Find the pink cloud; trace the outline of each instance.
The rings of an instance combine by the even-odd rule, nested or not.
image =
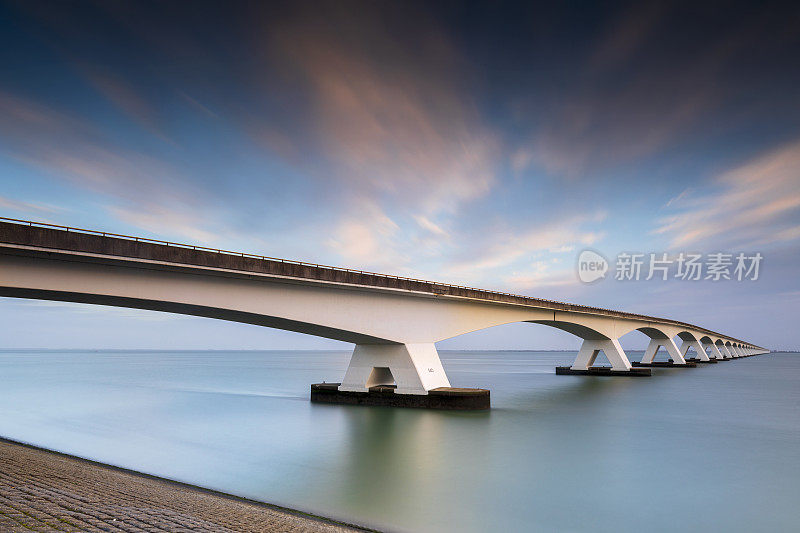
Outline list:
[[[800,139],[762,154],[717,177],[715,181],[715,191],[705,194],[690,192],[672,200],[669,205],[678,211],[673,215],[662,219],[655,233],[670,236],[672,247],[683,247],[701,244],[760,246],[797,240],[800,235],[797,230],[797,221],[800,214]]]
[[[270,55],[299,84],[294,88],[308,99],[310,122],[304,134],[318,141],[328,162],[327,175],[340,185],[379,200],[383,197],[425,216],[456,211],[460,203],[478,198],[488,193],[494,181],[498,154],[496,137],[483,123],[461,85],[458,54],[424,13],[414,13],[419,37],[413,50],[394,41],[391,23],[386,23],[387,16],[368,6],[356,12],[327,4],[315,12],[283,22],[270,33],[268,44]],[[282,136],[278,147],[291,146]],[[352,28],[350,32],[336,31],[341,27]]]

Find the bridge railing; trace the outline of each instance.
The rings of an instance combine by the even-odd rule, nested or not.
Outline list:
[[[312,267],[342,272],[364,274],[381,278],[394,279],[417,282],[440,286],[512,296],[522,296],[512,293],[478,288],[447,283],[368,271],[295,260],[279,258],[274,257],[202,246],[128,235],[48,223],[4,217],[0,217],[0,221],[12,222],[35,227],[53,228],[80,233],[119,238],[136,242],[143,242],[230,255]],[[571,305],[564,302],[536,298],[538,300],[555,304]]]

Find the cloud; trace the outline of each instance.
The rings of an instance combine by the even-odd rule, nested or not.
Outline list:
[[[220,235],[213,231],[202,228],[209,225],[209,220],[199,214],[185,210],[179,211],[179,207],[174,205],[167,206],[159,204],[150,204],[148,205],[139,205],[134,208],[127,208],[116,206],[110,206],[106,209],[116,218],[126,223],[158,235],[168,233],[182,236],[198,244],[210,244],[224,242]]]
[[[425,216],[421,215],[415,215],[414,219],[420,227],[426,230],[435,236],[448,238],[449,236],[448,232]]]
[[[159,122],[155,109],[131,84],[105,70],[87,67],[82,69],[87,80],[97,91],[124,113],[128,117],[147,131],[162,140],[170,142]]]
[[[399,226],[376,204],[367,198],[361,197],[350,215],[342,217],[331,233],[326,245],[353,268],[398,270],[407,262],[408,258],[403,256],[397,241]]]
[[[593,68],[601,70],[617,67],[631,59],[651,34],[654,28],[663,17],[665,10],[663,4],[656,2],[640,2],[619,17],[615,19],[597,45],[590,62]]]
[[[154,186],[162,183],[176,172],[151,156],[116,147],[105,141],[103,133],[90,122],[41,104],[5,93],[0,92],[0,138],[4,139],[3,150],[7,155],[35,166],[53,171],[60,177],[67,177],[84,186],[106,192],[114,188],[129,195],[149,194],[142,185]]]
[[[677,204],[683,200],[689,195],[694,192],[694,188],[688,188],[683,190],[680,194],[670,199],[665,205],[665,207],[670,207]]]
[[[796,115],[793,92],[783,85],[792,79],[779,59],[784,57],[796,19],[764,11],[752,15],[732,16],[711,31],[703,21],[707,15],[702,7],[673,5],[656,2],[643,2],[633,7],[624,6],[612,17],[607,29],[596,38],[577,43],[575,63],[550,83],[559,90],[540,89],[535,102],[520,107],[535,110],[529,136],[520,143],[513,161],[514,168],[542,169],[552,176],[574,180],[587,180],[611,169],[632,165],[681,145],[683,153],[709,145],[716,138],[761,120],[772,129],[787,115]],[[767,106],[762,95],[774,99]],[[777,119],[770,126],[767,116]]]
[[[478,242],[465,243],[464,249],[471,256],[450,263],[447,269],[451,274],[461,277],[479,277],[487,271],[504,271],[515,266],[518,262],[527,260],[543,252],[552,253],[553,249],[558,253],[571,249],[578,245],[589,246],[595,244],[605,235],[596,228],[598,216],[580,216],[556,221],[525,231],[497,228],[477,237]],[[593,226],[588,230],[586,226]]]
[[[39,202],[28,202],[11,199],[7,197],[0,196],[0,208],[9,210],[29,213],[46,214],[52,214],[64,210],[57,206]]]
[[[267,44],[273,63],[292,80],[294,92],[302,96],[308,112],[292,143],[281,137],[280,152],[286,152],[285,146],[316,143],[325,162],[323,176],[344,188],[428,218],[456,212],[461,204],[486,195],[494,182],[498,155],[496,137],[483,123],[465,88],[463,76],[458,67],[462,60],[441,29],[434,24],[424,12],[401,10],[386,4],[381,11],[375,5],[365,4],[358,10],[346,9],[334,3],[322,3],[319,7],[276,24]],[[416,30],[414,40],[396,37],[412,27]]]
[[[120,220],[154,233],[173,235],[208,243],[214,234],[198,228],[201,220],[207,227],[213,219],[213,211],[208,207],[207,194],[174,166],[152,155],[117,146],[106,140],[102,131],[92,123],[43,105],[5,93],[0,92],[0,137],[3,141],[0,153],[44,171],[48,174],[71,183],[80,189],[102,195],[108,206],[107,210]],[[0,199],[0,205],[40,211],[53,210],[47,206],[21,203]],[[202,217],[191,214],[202,213]]]
[[[548,251],[551,253],[562,253],[574,251],[575,247],[574,245],[563,245],[555,248],[552,248]]]
[[[565,100],[553,106],[552,115],[531,140],[531,163],[539,166],[551,174],[572,179],[582,179],[596,172],[633,162],[652,154],[667,146],[717,104],[714,98],[713,83],[709,78],[712,68],[698,65],[695,69],[678,69],[657,73],[643,73],[612,93],[597,89],[566,96]]]
[[[735,168],[722,174],[715,179],[713,190],[704,194],[697,192],[682,195],[668,205],[674,205],[678,212],[661,220],[654,233],[669,236],[673,248],[704,245],[723,246],[755,247],[784,242],[796,241],[800,236],[800,145],[799,139],[785,145],[762,154]]]
[[[205,105],[185,92],[183,91],[177,91],[178,96],[184,100],[194,108],[200,111],[205,115],[211,118],[218,119],[219,117],[218,113],[214,112]]]
[[[561,268],[556,270],[551,270],[552,266],[543,261],[536,261],[530,265],[525,271],[516,271],[503,279],[507,287],[511,287],[516,291],[526,291],[546,287],[573,285],[577,284],[576,277],[574,271],[570,269]]]
[[[418,268],[423,260],[447,253],[454,226],[459,222],[464,206],[489,195],[497,184],[502,151],[498,137],[485,123],[471,97],[464,61],[444,30],[422,8],[366,3],[355,9],[333,2],[321,2],[312,9],[297,4],[282,14],[271,13],[258,35],[268,77],[262,80],[264,112],[242,120],[254,141],[298,170],[316,189],[326,191],[325,202],[331,207],[333,222],[322,230],[331,232],[326,244],[342,263],[403,273]],[[273,101],[283,102],[281,109],[270,107]]]

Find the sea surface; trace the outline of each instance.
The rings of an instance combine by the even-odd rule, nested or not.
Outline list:
[[[727,531],[800,531],[800,354],[772,354],[685,369],[654,369],[652,378],[555,376],[554,366],[571,362],[575,354],[563,352],[440,352],[452,386],[490,388],[493,408],[487,412],[456,412],[310,404],[310,383],[341,380],[349,358],[349,352],[297,351],[0,351],[0,435],[79,456],[390,531],[593,531],[624,532]]]

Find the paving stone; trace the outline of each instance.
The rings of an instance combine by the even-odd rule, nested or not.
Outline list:
[[[226,497],[162,480],[95,464],[75,458],[0,440],[0,532],[9,533],[37,531],[45,533],[60,531],[93,533],[102,531],[135,533],[180,532],[259,533],[267,531],[300,533],[311,532],[352,532],[361,530],[263,505]]]

